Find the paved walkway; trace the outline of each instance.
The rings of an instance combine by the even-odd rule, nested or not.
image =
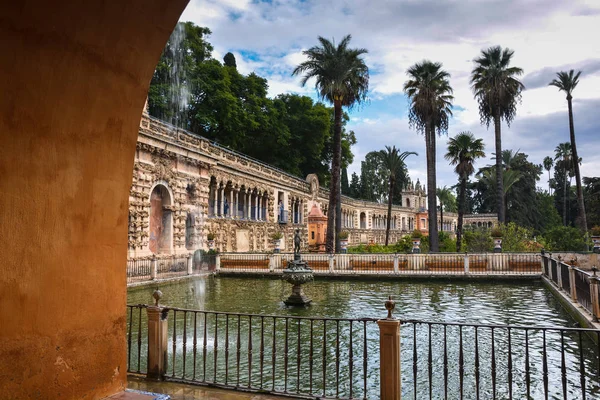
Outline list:
[[[137,390],[169,395],[172,400],[193,400],[197,399],[220,400],[280,400],[284,399],[283,397],[241,392],[236,391],[211,388],[200,386],[167,382],[156,382],[148,381],[138,377],[128,376],[128,388]]]

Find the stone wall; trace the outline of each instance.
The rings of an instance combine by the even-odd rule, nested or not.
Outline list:
[[[130,195],[129,246],[129,257],[149,256],[151,195],[158,185],[162,185],[170,195],[161,215],[168,215],[161,230],[172,235],[172,252],[176,254],[207,248],[206,236],[210,232],[216,235],[216,249],[222,252],[252,252],[273,250],[270,237],[274,232],[284,233],[283,249],[291,249],[293,233],[298,228],[302,233],[304,250],[308,250],[307,216],[314,203],[326,214],[329,194],[328,190],[321,187],[316,176],[312,173],[305,180],[241,154],[222,147],[204,138],[174,127],[144,113],[141,120]],[[342,225],[350,234],[349,243],[384,243],[388,205],[364,201],[342,196]],[[391,244],[414,229],[419,228],[426,234],[426,227],[419,221],[425,214],[426,195],[418,180],[416,185],[409,185],[403,192],[402,206],[394,205],[392,211]],[[457,214],[444,213],[447,230],[453,232],[457,224]],[[288,215],[284,223],[280,223],[280,201]],[[466,224],[470,216],[465,216]]]

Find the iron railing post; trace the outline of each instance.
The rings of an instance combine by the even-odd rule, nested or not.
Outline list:
[[[168,321],[167,319],[168,311],[159,305],[159,301],[163,293],[157,290],[152,294],[156,301],[155,305],[147,307],[148,323],[148,348],[147,371],[147,378],[155,380],[163,380],[167,370],[168,360],[167,339]]]
[[[150,279],[154,281],[157,277],[158,262],[156,256],[154,255],[152,256],[151,265],[151,275]]]
[[[391,295],[385,304],[388,314],[387,318],[376,321],[380,331],[380,398],[383,400],[400,400],[401,396],[400,333],[400,321],[393,317],[392,313],[396,303],[392,299]]]

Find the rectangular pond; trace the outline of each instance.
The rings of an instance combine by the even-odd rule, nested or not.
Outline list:
[[[281,280],[209,276],[128,289],[128,304],[151,304],[153,291],[158,288],[164,293],[160,304],[175,308],[169,311],[169,377],[174,379],[313,397],[379,398],[379,334],[375,319],[386,317],[384,302],[390,294],[396,302],[394,315],[404,322],[401,327],[402,398],[555,398],[559,399],[594,398],[600,395],[598,382],[599,362],[597,335],[582,331],[523,328],[517,326],[556,327],[579,327],[576,322],[540,282],[359,281],[318,280],[305,286],[305,293],[314,300],[308,308],[287,308],[282,301],[289,295],[291,286]],[[145,310],[133,307],[128,310],[129,371],[144,373],[147,335]]]

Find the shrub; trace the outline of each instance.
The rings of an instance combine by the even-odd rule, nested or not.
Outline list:
[[[500,226],[496,226],[492,228],[490,232],[490,236],[493,238],[502,238],[503,236],[503,232],[501,227]]]
[[[411,238],[418,239],[422,238],[423,236],[422,232],[419,230],[415,229],[411,234]]]
[[[488,252],[492,251],[493,247],[493,241],[489,234],[488,230],[484,228],[474,228],[465,230],[463,234],[463,242],[464,250],[468,252],[479,253],[484,252]]]
[[[559,226],[547,231],[544,237],[546,242],[546,249],[553,251],[581,251],[586,249],[586,244],[582,234],[579,229],[572,227]]]
[[[600,236],[600,226],[596,225],[590,229],[590,235],[593,236]]]
[[[208,232],[206,238],[207,236],[207,240],[214,240],[215,238],[215,234],[212,232]]]
[[[276,231],[278,232],[275,232],[270,235],[270,239],[273,241],[275,241],[279,240],[283,238],[283,236],[282,232]]]
[[[347,231],[341,231],[339,235],[339,239],[343,240],[348,239],[349,235],[349,232]]]
[[[539,238],[543,243],[538,243],[534,238],[533,229],[520,226],[513,222],[501,226],[503,241],[502,246],[503,252],[539,252],[544,246],[543,238]]]

